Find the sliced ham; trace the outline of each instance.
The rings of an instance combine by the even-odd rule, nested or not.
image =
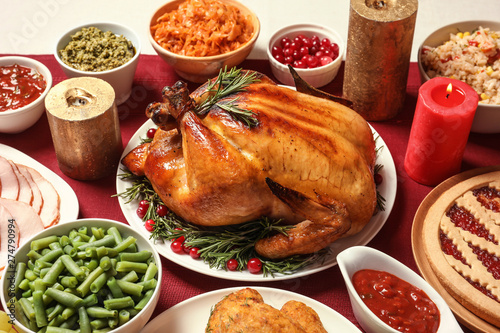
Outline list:
[[[33,198],[33,192],[29,183],[25,176],[20,172],[17,165],[13,161],[9,160],[9,162],[11,165],[18,180],[19,188],[19,192],[17,200],[20,201],[27,203],[31,205]]]
[[[10,213],[12,218],[14,219],[19,231],[19,246],[21,246],[30,238],[35,235],[44,230],[43,222],[38,214],[34,210],[31,206],[25,203],[18,201],[7,199],[0,198],[0,206],[3,206]]]
[[[39,214],[45,228],[47,228],[53,225],[58,223],[60,218],[60,198],[58,193],[52,184],[46,179],[36,170],[30,167],[25,166],[31,175],[33,180],[37,185],[41,192],[43,200],[43,204],[41,210]]]
[[[15,220],[9,210],[5,206],[0,204],[0,221],[2,221],[0,224],[0,272],[4,269],[7,264],[9,258],[9,254],[13,255],[13,253],[17,248],[19,244],[20,237],[19,228]]]
[[[24,176],[30,185],[32,192],[33,198],[31,204],[31,205],[35,210],[38,213],[40,213],[43,203],[43,198],[40,190],[38,186],[34,181],[31,174],[27,168],[27,167],[23,165],[17,164],[18,169]]]
[[[13,168],[9,161],[5,157],[0,156],[0,178],[1,188],[0,197],[15,200],[17,200],[19,195],[19,186],[18,179]]]

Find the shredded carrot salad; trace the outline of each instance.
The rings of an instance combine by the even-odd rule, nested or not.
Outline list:
[[[232,51],[240,47],[251,39],[253,32],[253,27],[249,18],[244,16],[238,8],[218,0],[187,0],[179,5],[178,9],[166,13],[157,20],[157,24],[151,27],[152,34],[157,43],[168,51],[185,56],[201,57],[218,55]]]

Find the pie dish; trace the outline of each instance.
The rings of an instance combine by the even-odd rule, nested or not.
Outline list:
[[[442,193],[429,208],[424,220],[422,230],[422,245],[428,262],[439,282],[448,293],[460,304],[478,317],[495,326],[500,326],[500,275],[495,277],[497,269],[496,264],[500,257],[500,246],[498,242],[500,235],[500,170],[477,175],[459,182]]]

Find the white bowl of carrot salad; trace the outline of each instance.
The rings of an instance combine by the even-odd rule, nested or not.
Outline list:
[[[174,0],[166,3],[156,10],[151,18],[149,39],[154,49],[163,60],[173,67],[180,77],[192,82],[201,83],[216,76],[221,69],[234,67],[244,61],[253,48],[260,32],[260,23],[256,15],[249,9],[237,1],[231,0]]]

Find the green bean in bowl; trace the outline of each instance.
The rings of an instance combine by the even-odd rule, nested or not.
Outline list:
[[[139,332],[149,320],[158,301],[162,272],[161,261],[158,253],[150,241],[125,223],[102,219],[81,219],[75,221],[63,223],[45,230],[21,245],[14,254],[10,254],[2,275],[1,286],[1,302],[4,309],[15,324],[24,332],[61,333]]]

